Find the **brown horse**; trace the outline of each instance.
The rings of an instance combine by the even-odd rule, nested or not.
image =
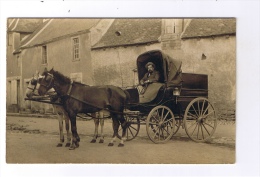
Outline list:
[[[126,140],[126,133],[127,123],[124,117],[123,113],[124,109],[124,105],[128,103],[129,95],[125,91],[118,87],[109,85],[103,86],[89,86],[76,82],[74,82],[69,78],[65,76],[59,72],[52,69],[48,72],[46,68],[42,75],[45,77],[39,82],[40,84],[38,91],[40,95],[44,95],[49,89],[54,88],[60,98],[64,108],[68,114],[71,122],[71,128],[73,139],[71,144],[70,149],[74,149],[79,146],[80,139],[77,132],[76,119],[76,115],[79,113],[93,113],[98,112],[104,110],[108,110],[112,118],[114,131],[112,139],[108,146],[113,146],[114,141],[118,134],[118,130],[121,122],[122,130],[122,136],[120,144],[117,146],[121,147],[124,146],[124,140]]]
[[[69,130],[69,119],[67,114],[63,107],[58,105],[53,104],[54,113],[58,114],[57,115],[58,120],[59,124],[60,140],[60,141],[57,145],[57,147],[62,147],[62,146],[64,142],[63,124],[63,120],[65,122],[65,126],[67,134],[67,141],[65,146],[68,147],[70,146],[71,136],[71,134]],[[25,93],[27,98],[31,99],[35,97],[39,96],[38,91],[39,86],[38,80],[42,78],[41,77],[39,74],[40,73],[36,71],[36,72],[31,80],[30,80]],[[59,103],[59,101],[57,97],[52,97],[51,96],[50,101],[54,103]],[[50,89],[46,95],[49,95],[54,93],[54,89]]]

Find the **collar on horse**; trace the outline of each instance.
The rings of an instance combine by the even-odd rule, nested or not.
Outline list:
[[[71,95],[71,91],[73,86],[73,80],[71,79],[70,81],[70,85],[68,91],[67,90],[67,95],[70,96]]]

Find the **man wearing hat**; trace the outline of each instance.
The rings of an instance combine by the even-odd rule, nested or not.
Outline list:
[[[143,89],[141,89],[140,94],[143,94],[144,93],[146,89],[148,84],[156,82],[160,81],[159,80],[160,76],[159,72],[155,70],[155,64],[151,62],[148,62],[145,66],[148,71],[140,81],[140,85],[144,86],[143,87]]]

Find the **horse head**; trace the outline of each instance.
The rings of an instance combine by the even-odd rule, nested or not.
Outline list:
[[[42,73],[42,77],[43,78],[39,79],[39,85],[40,85],[38,89],[39,96],[40,94],[41,96],[46,94],[52,87],[53,89],[54,83],[54,77],[52,73],[53,73],[53,69],[52,69],[49,71],[45,68],[44,72]]]
[[[43,77],[40,81],[39,79],[40,86],[38,90],[38,91],[41,96],[47,93],[50,89],[54,89],[58,95],[62,96],[67,94],[67,91],[71,84],[71,79],[65,76],[59,72],[54,70],[53,67],[49,72],[45,67],[45,71],[42,74]]]
[[[25,95],[29,98],[32,98],[33,95],[37,95],[39,93],[35,93],[37,92],[37,86],[38,80],[40,77],[39,73],[37,70],[36,72],[33,76],[31,80],[30,80],[25,93],[27,94]]]

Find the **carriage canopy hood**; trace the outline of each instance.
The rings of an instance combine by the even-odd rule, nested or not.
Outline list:
[[[177,85],[181,84],[182,81],[181,76],[181,66],[182,62],[178,60],[172,58],[161,51],[159,50],[153,50],[144,53],[138,56],[137,61],[138,77],[140,81],[148,70],[144,67],[148,62],[152,62],[156,65],[155,69],[160,72],[160,77],[159,82],[167,83],[169,85]]]

